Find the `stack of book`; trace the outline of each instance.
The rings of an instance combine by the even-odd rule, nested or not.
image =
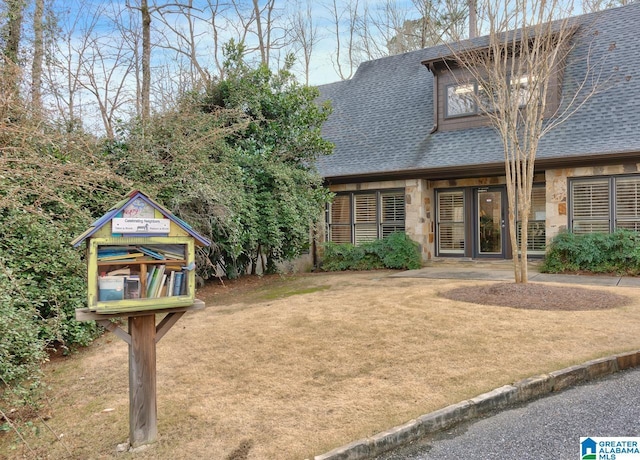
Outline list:
[[[169,245],[157,246],[153,245],[141,246],[103,246],[98,249],[98,262],[123,262],[139,260],[142,258],[149,260],[153,259],[158,260],[184,260],[186,256],[184,245],[174,244],[176,245]]]

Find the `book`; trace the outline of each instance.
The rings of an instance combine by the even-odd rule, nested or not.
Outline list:
[[[178,244],[169,244],[165,245],[149,245],[145,246],[145,249],[153,251],[167,259],[181,260],[185,260],[185,246]]]
[[[130,275],[130,271],[131,271],[129,267],[124,267],[119,269],[118,269],[107,272],[106,276],[114,276],[123,275],[127,276]]]
[[[167,289],[167,296],[173,296],[173,292],[175,283],[175,275],[176,271],[174,269],[169,276],[169,281]]]
[[[156,269],[153,274],[153,277],[151,278],[150,285],[148,289],[148,296],[146,297],[153,298],[157,297],[161,286],[160,285],[162,278],[164,274],[165,266],[161,265],[156,267]]]
[[[155,273],[157,269],[155,265],[151,267],[151,269],[147,272],[146,283],[146,288],[145,297],[147,298],[151,297],[151,284]]]
[[[125,277],[121,276],[103,276],[98,278],[98,297],[99,301],[107,301],[122,300],[124,297],[124,285]]]
[[[162,280],[160,284],[158,292],[156,297],[165,297],[167,292],[167,274],[163,274],[162,276]]]
[[[158,260],[164,260],[165,258],[163,255],[146,247],[140,246],[138,248],[141,252]]]
[[[135,259],[144,256],[144,253],[140,252],[136,247],[127,247],[109,246],[98,248],[98,252],[97,257],[98,261],[110,261],[126,259]]]
[[[125,277],[124,286],[124,299],[140,299],[140,291],[141,287],[140,280],[139,276],[135,275]]]
[[[173,292],[173,296],[177,296],[181,295],[182,291],[182,282],[184,277],[182,272],[175,272],[174,288]]]

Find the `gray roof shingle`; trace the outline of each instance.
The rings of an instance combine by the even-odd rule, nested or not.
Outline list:
[[[503,149],[499,137],[491,127],[486,127],[430,133],[434,124],[433,75],[420,63],[449,53],[447,46],[438,46],[361,63],[352,79],[319,87],[322,100],[332,100],[333,113],[323,127],[323,136],[335,144],[335,154],[319,159],[318,169],[322,176],[328,178],[357,175],[382,175],[414,170],[419,171],[452,167],[489,165],[503,163]],[[640,3],[575,18],[580,26],[574,38],[574,46],[568,60],[563,79],[563,94],[571,96],[573,86],[584,79],[587,59],[602,66],[603,79],[610,77],[577,113],[540,140],[537,159],[566,159],[611,153],[640,152],[640,78],[638,71],[640,44],[637,28],[640,23]],[[487,39],[480,37],[478,44]]]

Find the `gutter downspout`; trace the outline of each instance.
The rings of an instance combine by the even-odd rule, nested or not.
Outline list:
[[[426,66],[429,71],[433,74],[433,101],[434,119],[433,117],[434,122],[433,126],[429,134],[432,134],[437,131],[438,127],[438,112],[437,108],[438,104],[437,105],[438,98],[437,100],[438,90],[438,76],[431,64],[430,66],[428,63]]]

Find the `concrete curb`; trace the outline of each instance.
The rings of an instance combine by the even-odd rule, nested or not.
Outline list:
[[[445,429],[496,410],[527,401],[623,370],[640,366],[640,350],[590,361],[546,374],[527,378],[510,385],[506,385],[475,397],[419,417],[399,426],[390,429],[367,438],[361,439],[314,457],[314,460],[354,460],[369,459],[422,437]]]

